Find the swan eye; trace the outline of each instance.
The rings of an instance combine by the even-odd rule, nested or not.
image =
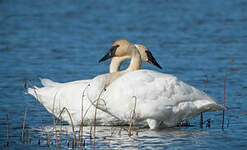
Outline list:
[[[110,56],[113,56],[111,57],[115,56],[115,53],[117,49],[120,45],[116,45],[111,47],[109,52]]]

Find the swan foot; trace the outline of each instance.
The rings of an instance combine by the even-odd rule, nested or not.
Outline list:
[[[156,129],[158,129],[160,127],[161,123],[161,121],[156,120],[152,119],[148,119],[146,120],[151,130]]]

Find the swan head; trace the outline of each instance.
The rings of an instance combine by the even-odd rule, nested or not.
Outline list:
[[[147,62],[159,68],[160,69],[162,69],[162,67],[161,67],[153,56],[151,52],[146,46],[139,44],[135,44],[136,47],[141,55],[141,57],[142,61]]]
[[[131,51],[129,50],[131,47],[136,48],[132,43],[127,40],[118,40],[112,44],[112,46],[109,51],[104,57],[99,60],[99,62],[101,62],[114,57],[121,57],[128,56],[132,55],[130,53]]]
[[[157,62],[153,56],[151,52],[146,46],[139,44],[133,44],[127,40],[118,40],[112,44],[112,46],[107,54],[102,58],[98,61],[101,62],[111,58],[116,58],[116,61],[120,60],[120,65],[121,63],[121,62],[128,58],[130,58],[133,53],[139,53],[135,50],[138,50],[141,57],[141,61],[150,63],[151,64],[161,69],[163,68],[157,63]]]

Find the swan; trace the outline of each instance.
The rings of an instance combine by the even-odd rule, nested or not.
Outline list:
[[[86,89],[88,84],[91,80],[81,80],[64,83],[57,83],[52,81],[48,79],[41,79],[41,83],[45,86],[41,88],[36,87],[34,88],[28,88],[27,93],[33,96],[44,105],[45,108],[51,113],[58,117],[62,109],[65,107],[69,110],[71,116],[74,124],[80,125],[82,117],[84,117],[83,124],[90,124],[94,117],[94,113],[95,109],[87,98],[84,94],[84,89]],[[132,44],[131,48],[139,50],[140,51],[136,53],[140,53],[142,61],[148,62],[156,66],[161,69],[161,67],[156,61],[151,52],[143,45],[135,44],[133,48]],[[114,73],[120,70],[120,66],[126,59],[130,58],[130,55],[118,56],[113,57],[110,66],[110,72]],[[114,120],[114,117],[108,113],[103,112],[99,110],[97,117],[97,124],[105,125],[109,125],[110,121]],[[66,113],[62,113],[62,120],[66,121],[70,123],[70,118]],[[117,42],[121,45],[127,44],[121,41]],[[114,47],[110,49],[114,52]],[[83,102],[82,100],[83,97]]]
[[[198,115],[202,112],[224,110],[224,107],[216,103],[215,99],[209,96],[205,93],[183,82],[173,75],[150,70],[140,70],[141,62],[137,52],[135,48],[127,49],[134,52],[127,52],[121,48],[121,46],[109,52],[109,54],[102,58],[101,61],[107,60],[112,57],[118,57],[132,54],[131,64],[135,66],[122,72],[119,72],[111,74],[101,75],[96,77],[90,81],[90,85],[87,90],[87,98],[91,101],[99,100],[99,104],[93,103],[93,105],[98,107],[101,111],[107,112],[124,122],[128,123],[130,119],[130,116],[133,116],[133,110],[135,110],[135,119],[136,123],[146,121],[150,128],[151,129],[155,129],[165,127],[172,127],[181,121],[190,119]]]

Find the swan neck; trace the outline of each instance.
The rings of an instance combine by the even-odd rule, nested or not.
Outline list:
[[[125,60],[129,58],[130,57],[124,56],[126,57],[113,57],[111,61],[110,66],[109,72],[112,73],[120,71],[120,67]]]
[[[141,69],[142,59],[141,61],[141,56],[138,50],[134,51],[133,52],[131,58],[130,64],[128,68],[127,67],[127,71],[132,71],[136,70]]]

